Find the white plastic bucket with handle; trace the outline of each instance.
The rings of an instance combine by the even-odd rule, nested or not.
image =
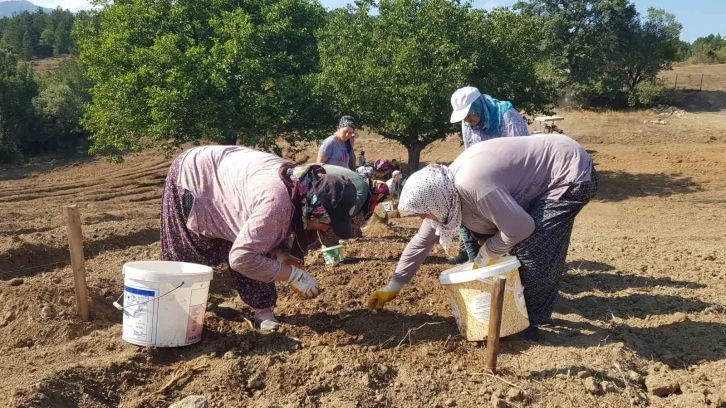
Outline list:
[[[123,310],[123,340],[136,345],[162,347],[174,347],[190,345],[201,340],[210,282],[213,276],[213,268],[192,263],[165,261],[141,261],[127,263],[123,265],[124,283],[123,306],[115,305]]]
[[[500,275],[507,278],[506,287],[502,310],[502,322],[500,334],[502,337],[517,333],[529,327],[529,320],[521,282],[518,269],[521,265],[516,257],[509,256],[496,260],[490,266],[474,269],[474,263],[468,263],[446,270],[440,274],[439,279],[447,290],[452,310],[461,334],[469,341],[478,341],[483,340],[487,337],[491,299],[491,290],[494,284],[493,277]]]

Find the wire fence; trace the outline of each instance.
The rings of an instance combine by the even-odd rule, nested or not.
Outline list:
[[[669,72],[664,74],[660,77],[675,89],[682,90],[711,91],[726,91],[726,74],[691,73],[675,72]]]

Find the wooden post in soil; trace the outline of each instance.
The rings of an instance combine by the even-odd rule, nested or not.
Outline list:
[[[67,224],[67,232],[71,262],[74,278],[76,303],[79,317],[84,320],[89,320],[89,315],[88,292],[86,281],[85,263],[83,247],[83,236],[82,236],[80,215],[76,205],[73,205],[64,207]]]
[[[500,339],[500,333],[502,317],[502,312],[506,283],[506,277],[502,276],[494,277],[494,284],[492,287],[490,312],[486,350],[486,367],[494,373],[496,373],[497,359],[499,351]]]

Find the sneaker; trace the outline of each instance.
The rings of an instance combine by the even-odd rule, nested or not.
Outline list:
[[[447,263],[451,265],[456,265],[465,263],[469,261],[469,257],[467,252],[465,251],[460,251],[458,255],[456,257],[449,259]]]

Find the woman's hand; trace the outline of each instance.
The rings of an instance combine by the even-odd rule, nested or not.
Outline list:
[[[290,286],[291,290],[297,294],[307,299],[311,299],[317,297],[321,291],[317,282],[313,277],[304,270],[299,267],[290,264],[291,271],[290,276],[287,282]]]
[[[396,298],[401,289],[403,288],[404,284],[391,280],[386,286],[374,292],[370,297],[367,305],[369,309],[379,310],[382,309],[385,304]]]

